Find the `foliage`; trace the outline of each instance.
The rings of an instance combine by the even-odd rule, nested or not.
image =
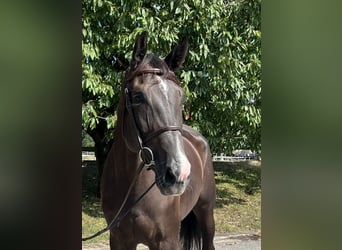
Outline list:
[[[96,146],[94,145],[94,141],[92,139],[86,132],[82,131],[82,147],[92,147]]]
[[[83,95],[82,118],[82,125],[85,130],[95,129],[100,120],[104,120],[109,131],[115,126],[116,118],[115,110],[119,99],[120,87],[124,72],[130,59],[135,38],[141,31],[148,31],[149,35],[148,47],[151,52],[165,56],[182,36],[189,37],[190,47],[188,57],[181,72],[177,72],[182,81],[187,98],[184,104],[185,122],[202,132],[209,142],[213,152],[230,152],[235,149],[244,148],[260,151],[261,107],[261,94],[260,69],[261,45],[260,16],[261,0],[252,0],[248,1],[238,0],[231,1],[215,0],[191,0],[186,2],[178,0],[160,0],[153,3],[149,1],[83,0],[82,7],[83,38],[82,45],[83,56],[82,61],[82,91]]]

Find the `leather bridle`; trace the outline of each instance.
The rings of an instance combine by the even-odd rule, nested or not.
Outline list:
[[[126,100],[125,105],[129,115],[130,115],[133,120],[134,128],[139,144],[140,152],[138,154],[142,156],[141,159],[144,163],[144,159],[143,157],[147,158],[145,164],[149,164],[151,163],[147,160],[150,159],[154,160],[153,159],[153,155],[152,150],[147,147],[146,148],[146,143],[150,141],[163,133],[171,131],[179,131],[182,135],[183,131],[183,130],[181,126],[171,125],[162,127],[156,130],[144,135],[143,138],[140,134],[140,131],[137,124],[136,120],[135,115],[132,109],[132,105],[130,97],[130,91],[126,83],[125,92],[125,98]],[[153,69],[148,69],[140,71],[137,75],[136,73],[135,76],[139,76],[145,74],[153,74],[162,75],[163,73],[161,69],[155,68],[151,68]],[[152,154],[149,157],[148,154]]]

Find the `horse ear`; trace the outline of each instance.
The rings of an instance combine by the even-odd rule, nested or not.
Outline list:
[[[137,36],[135,43],[132,57],[131,66],[132,67],[134,68],[138,66],[139,64],[143,59],[147,51],[147,33],[146,31]]]
[[[174,70],[181,67],[184,62],[186,57],[188,53],[188,48],[189,46],[187,37],[186,37],[182,39],[178,44],[169,54],[165,59],[166,64],[168,65],[171,70]]]

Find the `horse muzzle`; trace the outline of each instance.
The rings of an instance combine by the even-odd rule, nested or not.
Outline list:
[[[179,196],[183,194],[189,182],[189,179],[184,182],[176,182],[172,184],[170,184],[163,182],[159,182],[157,181],[156,183],[160,191],[163,195],[172,196]]]
[[[182,194],[185,190],[189,182],[190,172],[191,166],[188,160],[184,159],[185,160],[180,161],[180,164],[174,164],[171,166],[166,166],[164,169],[163,173],[156,171],[156,183],[160,191],[163,195],[175,195],[177,196]]]

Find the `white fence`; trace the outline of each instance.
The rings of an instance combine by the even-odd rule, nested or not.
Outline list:
[[[258,158],[257,157],[256,154],[246,154],[242,156],[228,156],[223,153],[222,153],[219,155],[216,154],[212,156],[213,163],[214,162],[232,162],[245,161]],[[86,149],[88,150],[82,151],[82,162],[85,161],[96,161],[95,152],[90,150],[91,149]]]
[[[82,162],[85,161],[96,161],[96,159],[95,155],[94,148],[82,148]]]
[[[232,162],[245,161],[253,159],[255,159],[255,157],[243,156],[228,156],[222,153],[219,155],[214,154],[212,158],[213,162]]]

